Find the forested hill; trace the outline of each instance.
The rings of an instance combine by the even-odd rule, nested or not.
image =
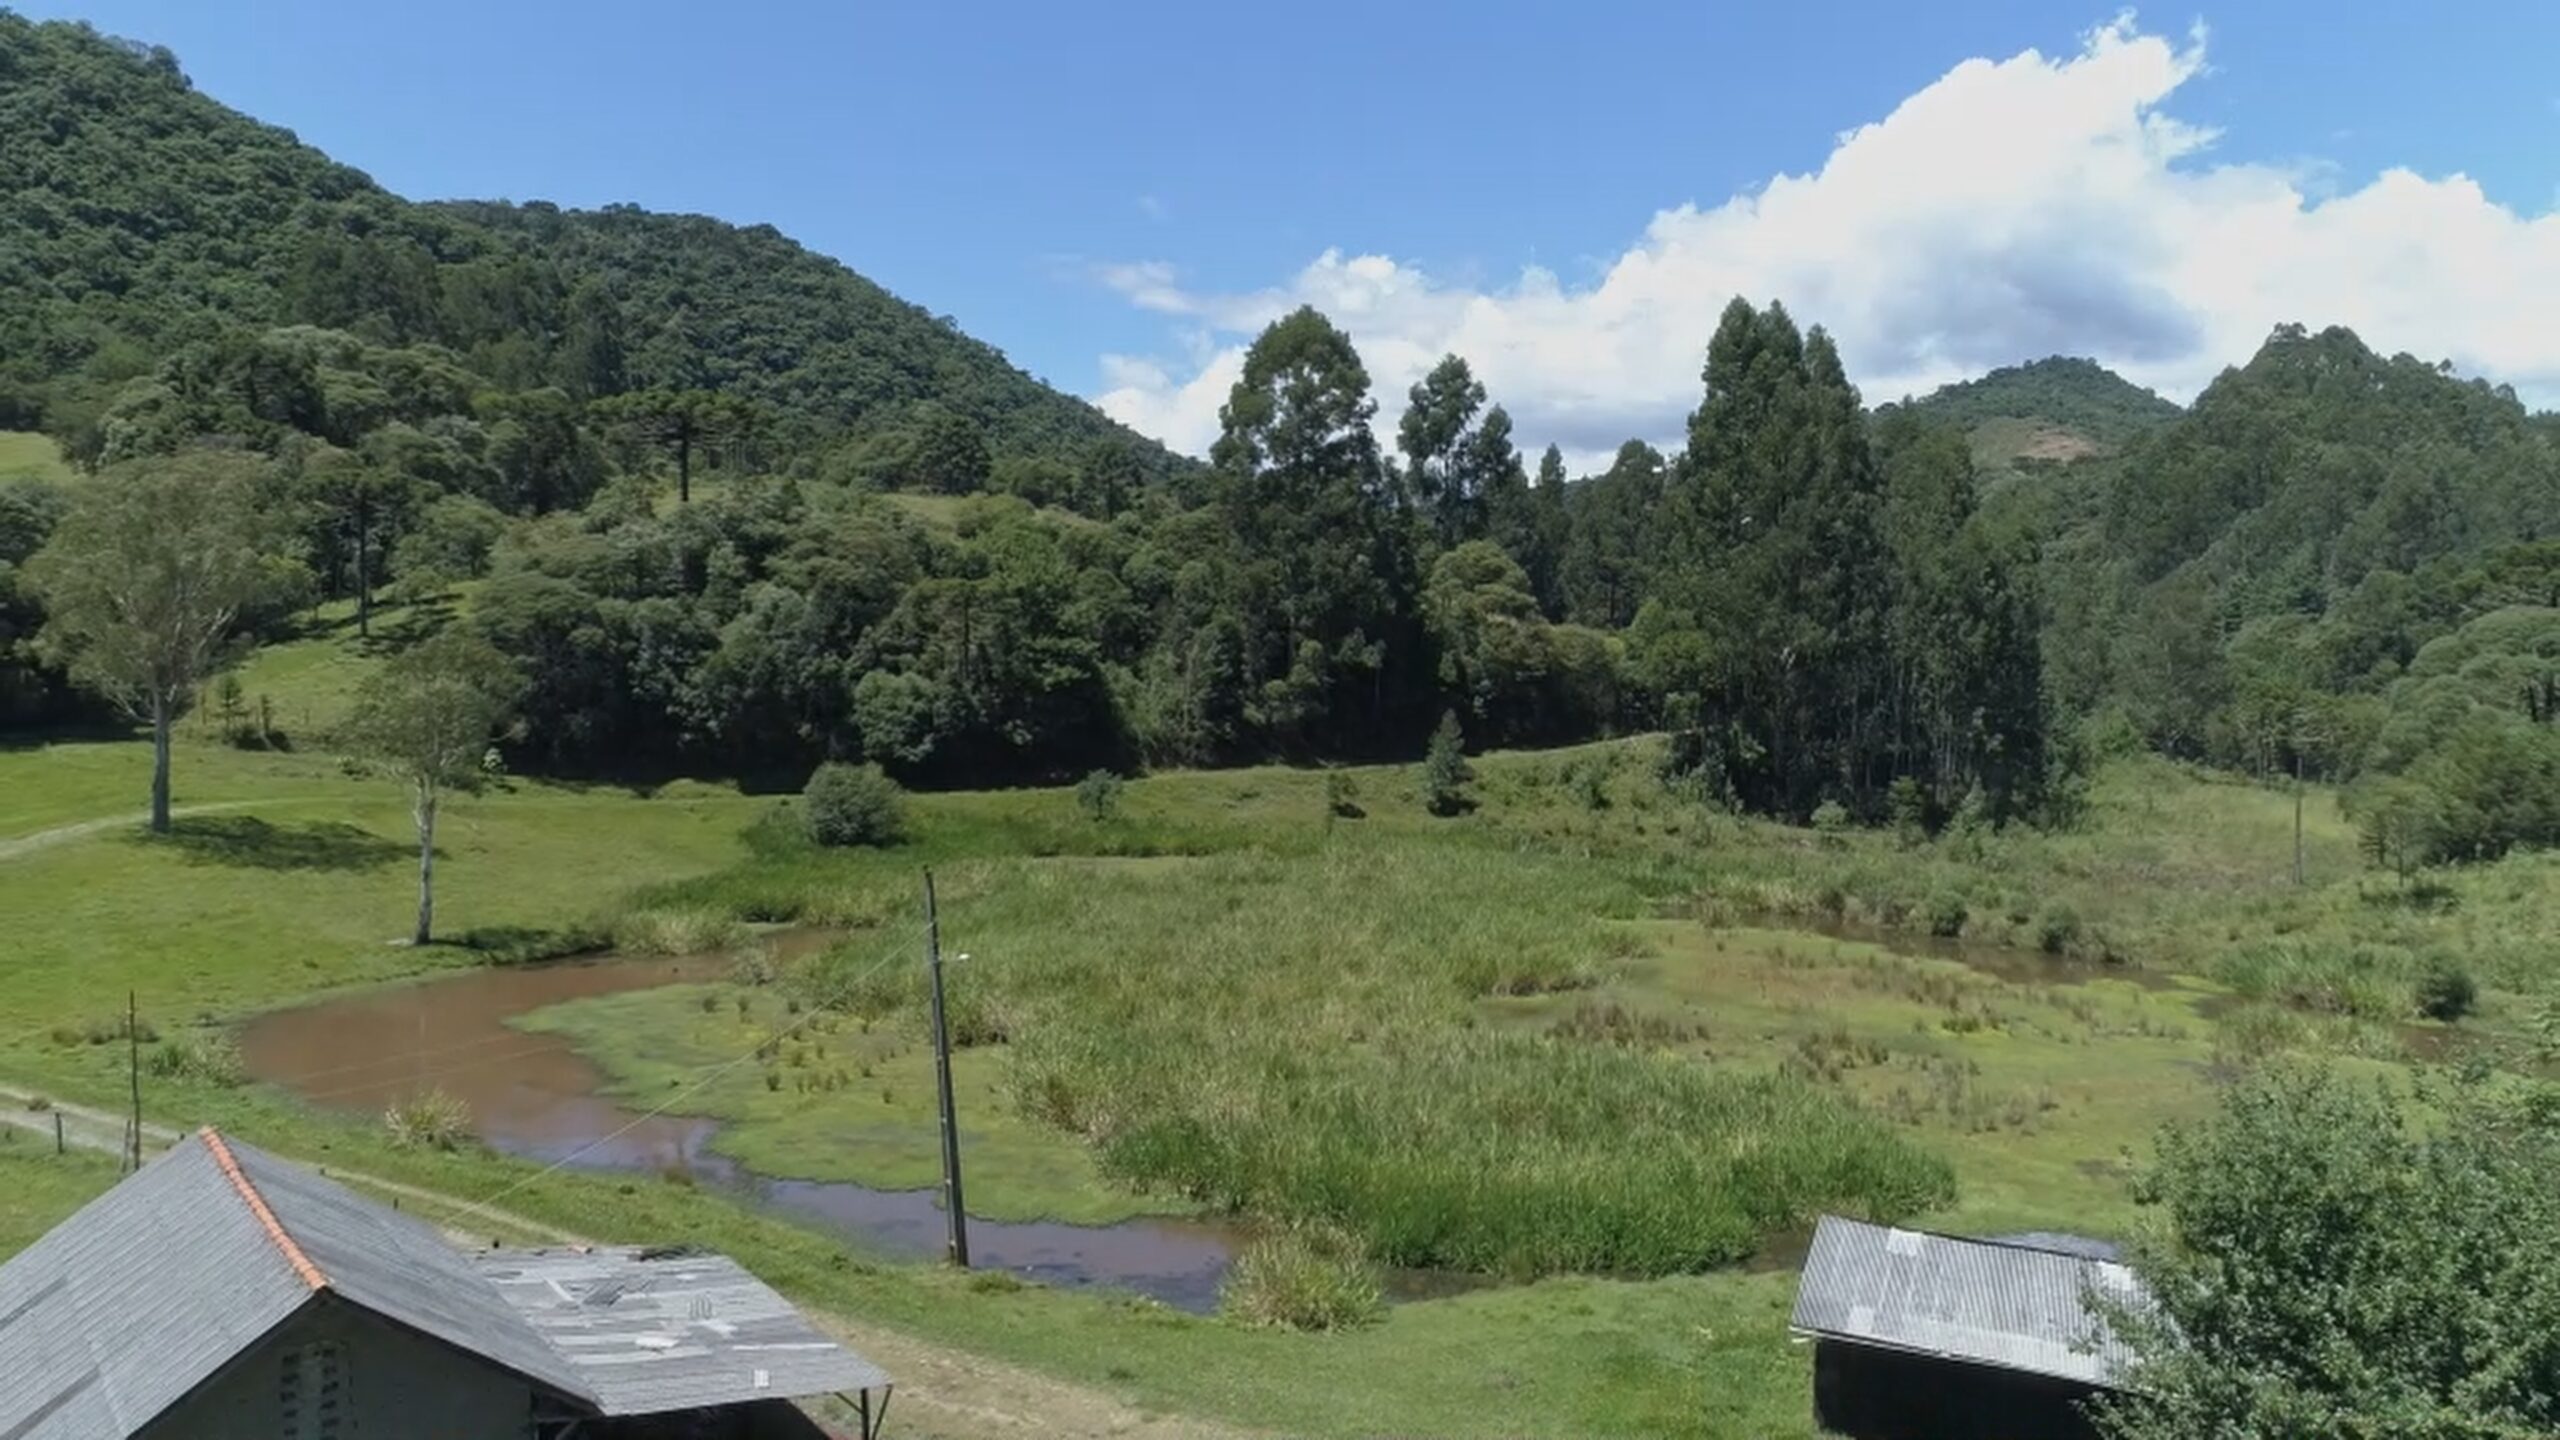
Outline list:
[[[1882,408],[1904,410],[1965,431],[1974,440],[1977,462],[1993,463],[2022,459],[2065,461],[2118,450],[2133,439],[2160,429],[2183,413],[2177,405],[2088,359],[2058,356],[1998,369],[1976,379],[1947,385],[1922,398]]]
[[[1079,400],[1057,393],[1008,363],[1001,352],[766,225],[738,226],[705,216],[657,214],[629,206],[569,212],[544,204],[443,202],[429,208],[508,238],[571,275],[603,277],[624,319],[631,385],[740,392],[828,428],[853,428],[921,403],[939,403],[981,424],[996,451],[1071,454],[1106,435],[1146,444]]]
[[[1074,460],[1107,443],[1142,473],[1164,476],[1182,463],[1077,399],[1048,389],[981,342],[770,229],[624,209],[572,214],[552,207],[412,204],[277,128],[256,122],[193,90],[168,50],[104,37],[85,26],[0,14],[0,276],[0,428],[54,430],[78,458],[94,458],[116,390],[185,345],[218,343],[226,331],[303,324],[347,332],[376,346],[441,348],[484,386],[507,392],[555,386],[580,399],[620,390],[726,391],[769,406],[780,432],[807,444],[848,432],[918,428],[945,409],[977,427],[993,454]]]

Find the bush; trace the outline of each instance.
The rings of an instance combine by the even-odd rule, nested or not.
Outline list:
[[[2080,936],[2080,922],[2075,912],[2067,905],[2056,903],[2043,910],[2036,920],[2036,935],[2039,948],[2046,954],[2057,955],[2067,953]]]
[[[2439,959],[2431,964],[2420,976],[2415,986],[2418,1011],[2426,1018],[2442,1021],[2455,1021],[2472,1012],[2477,1002],[2477,986],[2470,974],[2452,961]]]
[[[227,1088],[239,1085],[246,1074],[237,1048],[227,1036],[215,1034],[188,1041],[172,1041],[161,1046],[149,1057],[148,1068],[155,1077],[195,1082]]]
[[[1333,817],[1348,819],[1364,819],[1366,812],[1358,802],[1358,785],[1350,774],[1341,770],[1328,770],[1325,780],[1325,795],[1328,814]]]
[[[1851,817],[1846,808],[1835,799],[1826,799],[1816,806],[1810,817],[1812,827],[1827,844],[1838,844],[1850,827]]]
[[[723,911],[707,907],[640,910],[617,919],[612,930],[614,948],[626,954],[679,956],[702,955],[731,951],[743,945],[749,937],[745,925]]]
[[[1594,758],[1575,762],[1566,771],[1567,788],[1586,810],[1597,812],[1609,808],[1608,780],[1615,767],[1615,753],[1611,752],[1606,759]]]
[[[1097,769],[1087,774],[1074,789],[1077,806],[1087,819],[1097,823],[1108,821],[1115,816],[1125,787],[1122,778],[1109,770]]]
[[[1221,1312],[1245,1324],[1308,1331],[1348,1329],[1372,1322],[1384,1312],[1380,1278],[1351,1233],[1326,1223],[1306,1223],[1251,1243],[1240,1253],[1220,1291]]]
[[[889,846],[904,838],[903,793],[876,764],[857,766],[831,762],[817,768],[803,794],[805,824],[811,841],[824,846]]]
[[[1951,891],[1940,891],[1930,897],[1925,911],[1929,934],[1941,938],[1955,938],[1961,935],[1968,918],[1968,908],[1963,896]]]
[[[1475,807],[1467,788],[1475,777],[1464,755],[1462,733],[1454,710],[1444,714],[1430,741],[1422,770],[1422,791],[1425,805],[1431,814],[1444,817],[1461,814]]]
[[[471,1118],[468,1104],[440,1088],[432,1088],[392,1103],[384,1113],[384,1123],[393,1144],[401,1148],[436,1149],[450,1151],[460,1149],[471,1137]]]
[[[805,851],[810,843],[808,828],[790,801],[779,801],[764,808],[742,829],[741,836],[750,853],[760,859],[780,859]]]
[[[1926,840],[1928,831],[1928,800],[1925,790],[1915,776],[1896,777],[1889,787],[1887,804],[1888,814],[1897,845],[1913,849]]]

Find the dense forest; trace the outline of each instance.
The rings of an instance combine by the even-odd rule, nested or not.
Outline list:
[[[1994,370],[1977,379],[1949,384],[1922,398],[1885,409],[1907,409],[1929,420],[1971,431],[1990,422],[2009,420],[2037,423],[2065,431],[2100,450],[2114,450],[2179,418],[2180,407],[2126,380],[2089,359],[2058,356]]]
[[[1598,475],[1519,450],[1507,412],[1455,355],[1413,387],[1391,432],[1351,336],[1311,309],[1276,321],[1251,348],[1206,465],[1173,456],[1005,364],[1000,354],[770,230],[632,210],[411,202],[192,91],[166,52],[0,15],[0,181],[26,200],[0,216],[0,428],[42,429],[99,482],[0,484],[0,724],[59,724],[87,710],[25,568],[87,486],[211,446],[255,457],[274,582],[240,623],[274,635],[312,598],[440,599],[528,677],[514,762],[553,773],[691,770],[793,782],[824,758],[873,759],[912,784],[1000,784],[1143,766],[1408,755],[1448,715],[1473,749],[1667,730],[1671,778],[1708,799],[1803,819],[1822,809],[1916,825],[2064,818],[2092,747],[2137,744],[2216,765],[2359,782],[2380,859],[2425,863],[2560,838],[2560,431],[2502,390],[2331,331],[2286,327],[2183,411],[2083,360],[2050,359],[1869,411],[1823,330],[1738,298],[1702,345],[1699,401],[1676,452],[1631,438]],[[2005,421],[2077,441],[1989,485],[1976,440]]]

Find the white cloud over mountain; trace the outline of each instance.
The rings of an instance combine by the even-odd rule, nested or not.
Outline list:
[[[1826,324],[1871,401],[1911,394],[1997,366],[2056,353],[2089,355],[2174,398],[2187,399],[2225,365],[2244,361],[2276,323],[2347,324],[2384,352],[2405,350],[2511,383],[2539,404],[2560,402],[2560,211],[2527,217],[2492,201],[2465,176],[2430,179],[2397,168],[2349,190],[2300,169],[2212,160],[2213,134],[2169,114],[2170,101],[2205,65],[2205,37],[2144,34],[2127,18],[2093,32],[2077,54],[1965,61],[1873,123],[1843,134],[1818,173],[1780,176],[1717,205],[1664,210],[1588,285],[1531,266],[1495,289],[1453,284],[1387,256],[1328,250],[1280,285],[1246,294],[1197,293],[1163,260],[1105,267],[1100,278],[1134,305],[1167,316],[1178,357],[1105,356],[1105,411],[1183,450],[1205,454],[1245,345],[1263,324],[1301,303],[1314,303],[1354,336],[1391,425],[1406,389],[1443,352],[1465,355],[1533,448],[1553,440],[1579,459],[1603,455],[1628,436],[1675,442],[1696,396],[1705,341],[1731,296],[1783,300],[1801,322]]]

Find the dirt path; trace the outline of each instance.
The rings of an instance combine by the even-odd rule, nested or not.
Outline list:
[[[1013,1365],[938,1346],[833,1312],[810,1310],[811,1317],[889,1373],[895,1384],[886,1433],[895,1440],[1011,1440],[1032,1436],[1132,1440],[1243,1440],[1253,1432],[1141,1411],[1098,1391]],[[57,1101],[41,1112],[26,1108],[33,1091],[13,1082],[0,1082],[0,1123],[50,1137],[59,1114],[67,1143],[112,1154],[122,1150],[124,1117],[94,1108]],[[444,1210],[474,1212],[498,1228],[565,1244],[589,1243],[582,1237],[518,1213],[469,1204],[457,1197],[335,1166],[325,1166],[322,1173],[356,1186]],[[176,1141],[181,1131],[145,1122],[146,1141],[154,1151]]]
[[[143,825],[150,819],[148,810],[68,824],[10,839],[0,839],[0,863],[59,844],[123,827]],[[251,801],[234,801],[171,807],[172,819],[238,810],[269,802]]]

